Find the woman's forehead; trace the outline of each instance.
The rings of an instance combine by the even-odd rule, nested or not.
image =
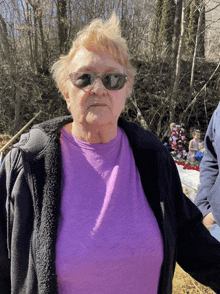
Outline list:
[[[87,71],[85,70],[101,72],[99,71],[102,70],[109,70],[115,72],[119,72],[117,71],[123,72],[123,66],[121,65],[116,61],[114,59],[108,52],[97,52],[91,51],[85,48],[86,47],[81,47],[76,53],[72,60],[71,61],[70,65],[70,69],[74,71]]]

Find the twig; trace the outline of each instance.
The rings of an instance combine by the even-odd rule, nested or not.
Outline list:
[[[196,95],[190,103],[183,112],[181,118],[182,120],[185,114],[192,105],[194,105],[197,99],[197,98],[206,87],[210,80],[211,80],[218,69],[220,65],[220,62],[219,62],[216,68],[208,80],[205,84]]]
[[[40,110],[25,126],[17,133],[0,149],[0,153],[4,151],[19,135],[21,135],[24,130],[39,116],[42,111]]]

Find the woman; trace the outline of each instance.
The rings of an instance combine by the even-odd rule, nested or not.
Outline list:
[[[1,243],[1,293],[35,293],[52,294],[87,293],[92,294],[105,293],[171,293],[173,273],[176,261],[196,279],[220,292],[220,245],[201,224],[202,216],[198,209],[183,195],[179,178],[174,162],[166,149],[154,135],[132,123],[127,122],[119,117],[132,88],[134,71],[129,63],[125,41],[121,38],[117,18],[113,15],[108,22],[94,21],[78,35],[68,55],[61,58],[52,68],[53,75],[65,99],[69,110],[72,116],[59,118],[34,126],[28,134],[22,136],[20,141],[5,159],[0,173],[1,203],[0,237]]]

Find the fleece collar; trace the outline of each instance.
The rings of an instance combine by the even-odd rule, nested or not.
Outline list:
[[[60,137],[60,131],[64,125],[68,124],[68,123],[72,122],[72,116],[62,116],[64,117],[59,117],[33,126],[29,132],[30,133],[23,134],[20,139],[20,140],[17,144],[13,145],[13,148],[18,148],[22,150],[26,160],[29,162],[38,157],[42,155],[43,155],[50,143],[53,138],[57,136]]]

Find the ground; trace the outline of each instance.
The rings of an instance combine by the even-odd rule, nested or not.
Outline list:
[[[182,269],[177,263],[173,281],[173,289],[172,293],[175,294],[180,294],[184,293],[189,294],[198,294],[196,293],[205,294],[214,294],[214,292],[209,288],[202,285],[195,280],[185,272]]]

